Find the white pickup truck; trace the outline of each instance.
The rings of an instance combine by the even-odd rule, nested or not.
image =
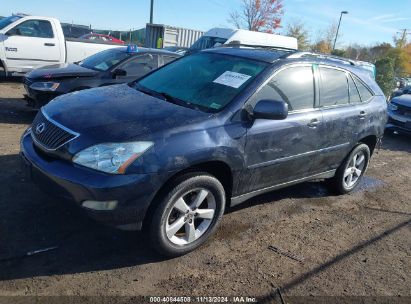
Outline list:
[[[22,75],[36,68],[47,65],[62,63],[73,63],[81,60],[103,50],[119,46],[120,45],[107,42],[97,42],[92,40],[74,39],[65,38],[60,22],[54,18],[36,16],[20,15],[15,15],[0,19],[0,72],[8,76],[15,76]]]

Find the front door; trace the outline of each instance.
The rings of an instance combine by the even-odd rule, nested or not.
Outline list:
[[[281,100],[287,103],[289,108],[289,116],[283,120],[276,120],[256,119],[247,132],[247,138],[245,150],[247,168],[244,173],[240,189],[245,193],[296,180],[309,176],[312,167],[316,165],[318,145],[323,120],[321,111],[315,107],[315,89],[312,65],[299,65],[286,68],[280,71],[252,97],[246,107],[253,107],[259,100],[266,99]]]
[[[60,52],[58,39],[55,34],[51,23],[47,20],[39,20],[31,19],[18,24],[7,32],[4,42],[5,53],[7,60],[8,68],[15,70],[19,70],[23,72],[37,67],[60,62]]]

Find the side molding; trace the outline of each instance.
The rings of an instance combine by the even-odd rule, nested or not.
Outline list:
[[[283,188],[300,183],[312,180],[319,179],[331,178],[334,177],[336,170],[331,170],[321,173],[317,174],[303,178],[292,181],[287,182],[276,185],[261,189],[235,197],[231,198],[231,204],[230,206],[232,207],[244,202],[249,199],[258,195],[276,190]]]

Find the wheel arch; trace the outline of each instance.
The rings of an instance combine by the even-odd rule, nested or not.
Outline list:
[[[369,147],[370,151],[370,156],[372,156],[377,144],[377,136],[375,135],[370,135],[365,137],[364,137],[357,142],[362,143],[363,143],[367,145]]]
[[[214,176],[220,181],[224,188],[226,196],[226,207],[229,207],[233,186],[233,174],[230,166],[226,163],[222,161],[216,160],[206,161],[194,164],[177,172],[170,176],[160,189],[158,190],[146,212],[143,222],[142,228],[144,229],[148,227],[148,225],[157,205],[158,200],[164,195],[171,185],[176,178],[183,175],[188,173],[201,172],[207,173]]]

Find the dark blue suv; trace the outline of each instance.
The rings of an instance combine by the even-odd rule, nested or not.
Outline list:
[[[312,179],[329,179],[332,186],[340,193],[348,193],[356,187],[367,168],[370,157],[383,135],[387,117],[387,104],[383,93],[368,73],[344,61],[284,50],[270,50],[222,47],[190,55],[177,60],[132,83],[77,92],[58,97],[39,111],[30,129],[26,131],[21,140],[21,154],[34,182],[47,191],[77,204],[92,217],[123,229],[147,229],[153,247],[163,254],[173,256],[184,254],[201,245],[216,229],[225,209],[265,192]]]

